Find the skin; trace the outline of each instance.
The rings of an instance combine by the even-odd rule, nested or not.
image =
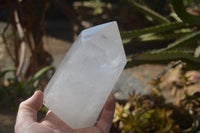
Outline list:
[[[37,112],[41,109],[43,102],[43,93],[40,91],[36,91],[33,95],[33,96],[28,99],[24,101],[20,104],[17,116],[15,127],[15,133],[109,133],[112,123],[113,116],[115,107],[115,100],[113,94],[110,95],[105,104],[99,119],[98,123],[92,127],[80,129],[73,129],[62,121],[54,114],[50,111],[46,114],[45,118],[43,119],[39,122],[37,122]]]

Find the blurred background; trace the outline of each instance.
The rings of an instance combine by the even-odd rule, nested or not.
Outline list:
[[[10,133],[14,132],[14,127],[15,119],[19,103],[32,95],[35,90],[43,90],[56,69],[79,34],[82,30],[96,25],[112,21],[117,21],[119,26],[124,47],[127,58],[127,64],[118,81],[114,88],[115,96],[117,100],[111,133],[130,133],[179,132],[194,133],[200,130],[200,46],[200,0],[89,0],[1,0],[0,3],[0,102],[0,132]],[[38,119],[41,119],[47,111],[47,108],[43,107],[38,114]]]

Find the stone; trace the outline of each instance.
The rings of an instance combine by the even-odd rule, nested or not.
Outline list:
[[[115,21],[93,27],[82,31],[78,37],[65,57],[46,87],[44,93],[44,105],[49,109],[68,125],[75,129],[89,127],[93,126],[96,122],[101,111],[107,99],[125,66],[126,62],[126,58],[120,35],[117,24]]]

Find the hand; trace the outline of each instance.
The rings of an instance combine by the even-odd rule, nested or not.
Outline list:
[[[109,133],[112,123],[113,115],[115,107],[115,100],[113,95],[111,94],[107,100],[106,104],[105,104],[99,119],[98,123],[92,127],[80,129],[73,129],[61,120],[54,114],[50,111],[46,114],[45,118],[43,119],[39,122],[37,122],[37,112],[41,109],[43,101],[43,93],[40,91],[36,91],[33,95],[33,96],[28,99],[20,104],[17,116],[15,127],[15,133]]]

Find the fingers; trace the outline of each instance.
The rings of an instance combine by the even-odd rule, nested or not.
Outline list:
[[[100,117],[99,121],[96,126],[98,128],[102,131],[101,132],[105,133],[109,133],[110,129],[112,125],[113,116],[115,108],[115,99],[113,94],[110,94],[110,95],[107,100],[102,111],[102,113]]]
[[[15,129],[18,128],[24,128],[31,124],[32,122],[36,122],[37,120],[37,113],[41,107],[43,102],[43,93],[40,91],[36,91],[33,95],[33,96],[28,99],[24,101],[20,104],[17,116],[15,127]],[[24,126],[22,127],[18,127],[19,125]]]

